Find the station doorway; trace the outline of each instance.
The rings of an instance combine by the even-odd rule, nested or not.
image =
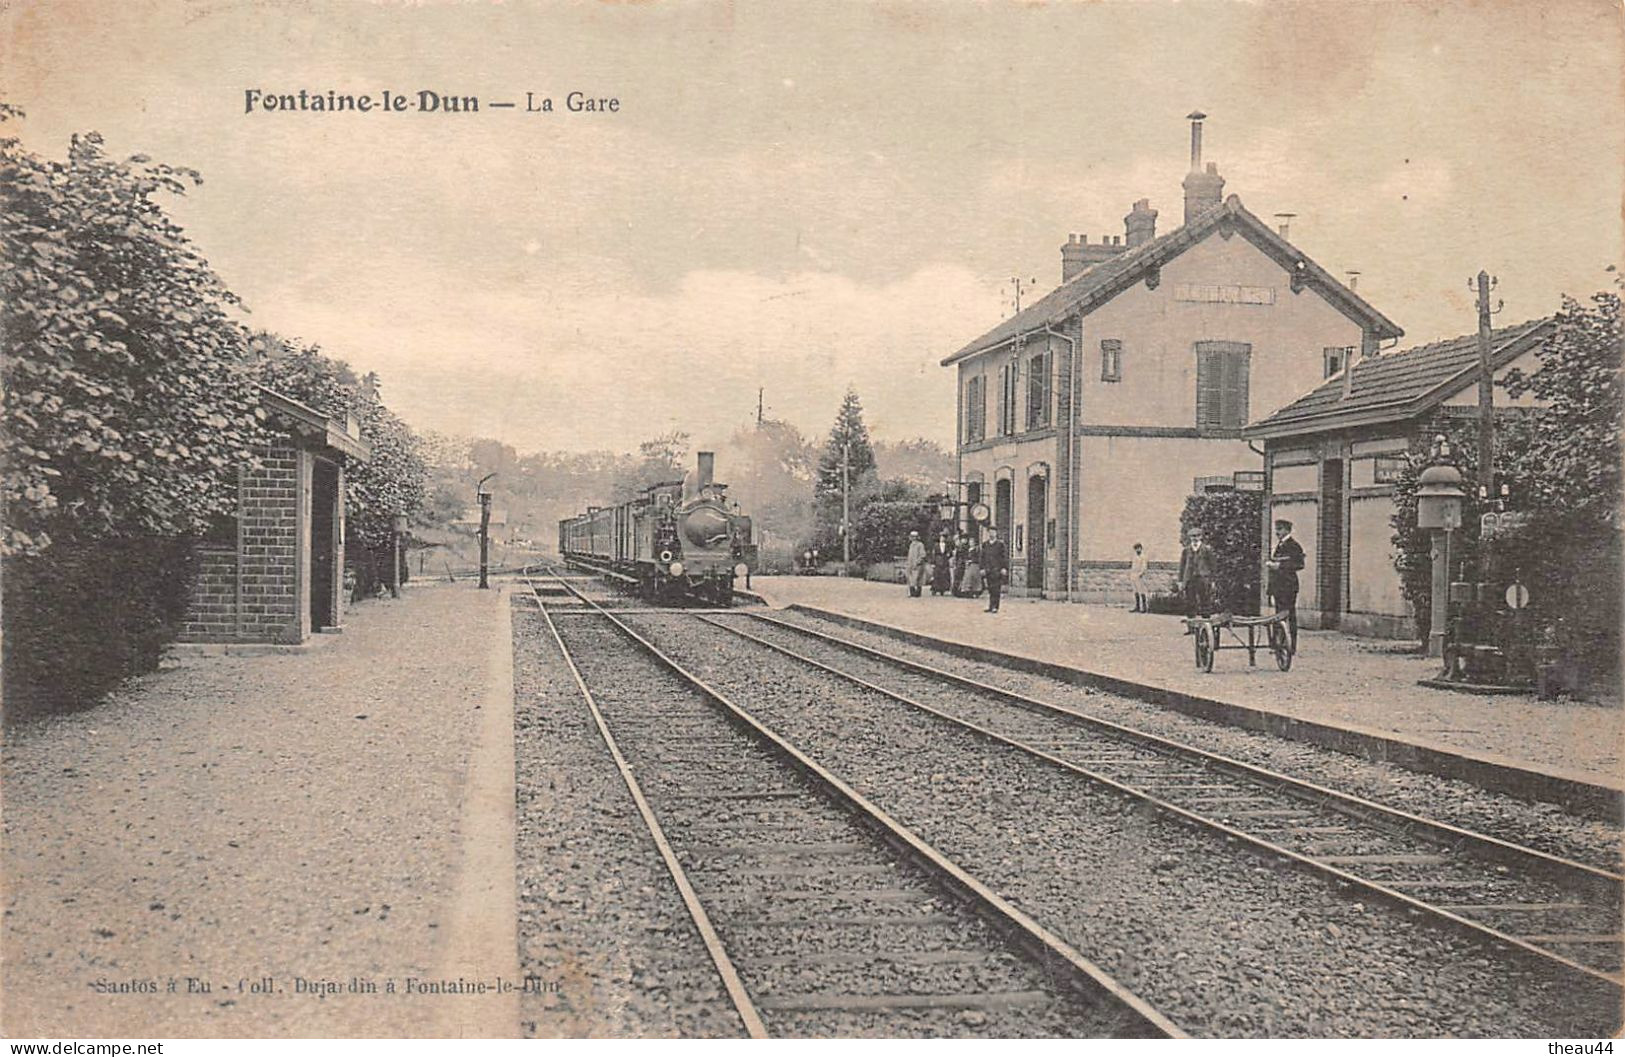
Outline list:
[[[311,519],[307,560],[310,571],[309,617],[311,631],[317,631],[336,626],[337,620],[340,541],[339,537],[340,515],[339,471],[335,464],[321,458],[313,458],[311,478]]]

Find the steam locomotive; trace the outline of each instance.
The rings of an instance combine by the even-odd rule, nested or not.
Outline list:
[[[689,597],[724,605],[731,603],[735,580],[754,571],[757,557],[750,518],[728,504],[725,485],[714,482],[714,452],[699,452],[695,472],[681,480],[656,483],[642,490],[634,499],[612,507],[589,507],[586,512],[559,522],[559,553],[564,558],[604,568],[634,581],[641,596],[652,601]]]

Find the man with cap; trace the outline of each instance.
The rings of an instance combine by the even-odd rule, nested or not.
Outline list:
[[[1179,585],[1185,596],[1188,617],[1209,616],[1213,611],[1213,582],[1216,571],[1216,557],[1211,549],[1205,546],[1203,529],[1199,526],[1192,526],[1188,532],[1188,543],[1181,556],[1179,575]],[[1186,634],[1192,634],[1194,630],[1188,623]]]
[[[990,527],[987,538],[981,548],[981,564],[985,575],[989,593],[989,604],[986,611],[990,613],[999,613],[1001,593],[1008,570],[1008,552],[996,529]]]
[[[906,563],[908,589],[911,597],[920,597],[922,593],[923,578],[926,565],[926,550],[918,531],[911,531]]]
[[[1277,519],[1274,523],[1276,542],[1268,563],[1268,589],[1277,613],[1286,612],[1291,650],[1295,655],[1297,640],[1296,598],[1299,590],[1298,571],[1305,567],[1305,555],[1301,546],[1292,536],[1293,523],[1285,519]]]

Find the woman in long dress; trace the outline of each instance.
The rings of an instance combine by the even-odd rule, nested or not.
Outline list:
[[[932,582],[931,589],[934,596],[946,595],[951,589],[951,569],[952,551],[947,534],[943,533],[938,536],[931,555],[932,569]]]
[[[966,566],[961,592],[964,596],[974,598],[981,594],[985,586],[980,560],[980,545],[973,542],[968,547]]]

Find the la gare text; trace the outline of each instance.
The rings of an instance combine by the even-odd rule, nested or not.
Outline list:
[[[244,95],[245,114],[290,112],[329,113],[345,112],[372,113],[468,114],[488,110],[510,110],[527,113],[619,113],[622,103],[617,97],[591,94],[583,91],[570,91],[557,101],[552,96],[526,91],[522,98],[500,99],[422,89],[412,93],[401,93],[385,90],[375,94],[356,94],[302,89],[295,93],[245,89]]]

